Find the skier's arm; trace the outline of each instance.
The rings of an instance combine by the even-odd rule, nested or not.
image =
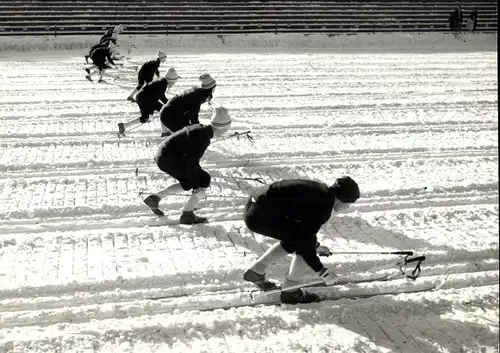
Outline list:
[[[297,254],[301,256],[310,268],[314,271],[318,273],[325,268],[321,261],[316,253],[316,246],[317,240],[316,236],[308,237],[305,232],[303,236],[310,239],[306,242],[300,244],[300,250],[297,250]]]
[[[166,97],[165,93],[165,91],[159,99],[163,104],[166,104],[168,102],[168,98]]]
[[[195,105],[191,111],[190,110],[191,120],[191,124],[199,124],[199,119],[200,105]]]
[[[296,252],[297,254],[301,256],[311,269],[313,269],[320,278],[324,281],[325,285],[332,285],[336,283],[336,275],[331,275],[326,267],[322,263],[316,253],[316,248],[317,240],[316,236],[311,237],[308,238],[310,239],[307,243],[301,244],[301,249]]]
[[[112,65],[116,66],[116,65],[111,56],[111,52],[108,51],[107,58]]]
[[[185,158],[186,158],[186,170],[187,178],[189,181],[191,185],[199,185],[200,172],[202,169],[199,163],[199,159],[187,155]]]
[[[202,169],[199,163],[205,151],[206,147],[203,146],[203,142],[201,140],[193,139],[188,142],[188,148],[187,152],[185,156],[186,160],[186,167],[187,177],[192,185],[199,185],[200,172]]]

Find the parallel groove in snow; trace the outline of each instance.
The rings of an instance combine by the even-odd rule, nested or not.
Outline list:
[[[172,181],[159,173],[152,159],[160,139],[158,118],[118,141],[115,124],[138,116],[137,106],[124,100],[135,85],[135,66],[148,56],[133,57],[115,82],[101,85],[84,82],[80,56],[64,55],[55,59],[0,63],[0,69],[11,84],[0,87],[0,347],[0,351],[26,351],[39,348],[59,352],[154,351],[158,349],[232,352],[251,351],[296,352],[300,351],[381,352],[398,351],[425,352],[458,351],[465,346],[471,352],[494,345],[498,302],[498,106],[495,53],[405,54],[279,54],[177,55],[170,53],[166,66],[173,65],[183,78],[173,89],[176,93],[198,82],[198,71],[210,71],[219,82],[214,101],[228,107],[234,120],[232,131],[251,130],[256,142],[229,140],[212,145],[202,163],[213,175],[213,184],[199,212],[213,221],[198,227],[174,225],[186,198],[176,195],[161,203],[169,217],[159,220],[142,204],[137,192],[158,190]],[[266,182],[298,176],[327,181],[341,174],[350,174],[360,181],[362,196],[349,212],[332,218],[319,232],[319,241],[337,251],[383,251],[411,249],[428,257],[416,282],[393,281],[343,286],[325,291],[329,298],[337,299],[340,293],[362,294],[384,293],[397,287],[413,292],[428,289],[448,275],[442,290],[300,306],[244,307],[220,311],[231,303],[241,307],[269,300],[241,279],[242,270],[274,242],[246,229],[240,217],[249,192],[260,184],[235,178],[261,178]],[[389,256],[339,254],[321,260],[338,274],[348,274],[395,260]],[[281,280],[289,264],[284,260],[269,272],[269,277]],[[211,112],[203,107],[200,120],[207,122]],[[164,301],[145,301],[148,296],[167,296]],[[457,311],[465,318],[455,321]],[[315,337],[312,343],[302,338]]]

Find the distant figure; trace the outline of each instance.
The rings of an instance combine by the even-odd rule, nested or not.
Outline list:
[[[124,27],[123,25],[119,25],[115,27],[106,31],[102,37],[100,38],[99,43],[95,44],[90,50],[88,55],[85,55],[85,60],[87,64],[89,59],[92,52],[94,50],[99,47],[109,47],[112,51],[113,52],[114,47],[111,47],[111,43],[117,47],[117,39],[119,34],[123,31]],[[112,58],[116,60],[118,59],[116,56]]]
[[[476,7],[469,15],[468,17],[467,24],[466,26],[468,31],[475,31],[476,29],[477,23],[478,11]]]
[[[130,94],[126,99],[131,102],[135,102],[134,95],[139,92],[144,85],[153,81],[154,77],[160,78],[159,68],[161,63],[165,63],[167,55],[163,52],[158,50],[156,59],[150,60],[142,64],[138,72],[138,83],[136,87]]]
[[[156,111],[160,111],[164,104],[168,103],[168,100],[165,95],[175,84],[180,77],[178,75],[176,70],[172,67],[171,67],[164,78],[146,83],[139,91],[136,97],[136,101],[139,107],[141,113],[140,117],[124,123],[118,123],[119,132],[118,136],[125,136],[125,131],[131,127],[149,122],[150,116]]]
[[[104,82],[102,78],[104,74],[106,69],[110,69],[112,67],[108,65],[107,61],[116,67],[116,65],[112,58],[112,52],[109,47],[98,47],[90,53],[90,57],[98,70],[92,72],[87,68],[88,75],[85,76],[86,79],[92,82],[93,81],[91,77],[99,71],[99,83]]]
[[[451,30],[454,31],[459,31],[461,30],[461,26],[463,19],[463,15],[462,10],[460,6],[457,6],[453,13],[450,15],[449,20],[449,25]]]

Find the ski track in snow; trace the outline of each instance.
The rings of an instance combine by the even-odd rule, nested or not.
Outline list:
[[[498,252],[498,87],[495,52],[431,54],[287,54],[169,55],[167,62],[183,77],[173,89],[176,93],[197,83],[198,74],[208,70],[218,81],[214,102],[228,107],[233,118],[232,131],[251,131],[254,141],[230,139],[212,144],[202,162],[213,176],[213,183],[199,213],[208,217],[212,222],[194,227],[174,224],[186,196],[176,195],[161,204],[169,216],[159,219],[142,204],[139,192],[157,191],[173,180],[161,174],[152,160],[160,139],[158,118],[118,140],[116,124],[139,116],[137,106],[124,100],[135,85],[135,67],[149,57],[132,57],[116,78],[103,85],[85,81],[81,58],[61,54],[47,61],[25,52],[19,62],[1,61],[0,72],[11,83],[0,88],[0,352],[498,352],[499,257]],[[329,182],[345,173],[359,182],[363,197],[346,213],[333,216],[320,232],[319,240],[334,251],[372,251],[411,250],[427,257],[418,280],[398,279],[315,289],[331,300],[309,305],[271,305],[277,296],[261,294],[242,280],[242,271],[274,242],[246,229],[240,217],[249,192],[260,184],[243,178],[260,178],[266,182],[301,177]],[[321,260],[341,276],[394,261],[391,256],[338,254]],[[283,261],[270,270],[269,277],[281,280],[289,265]],[[202,106],[201,121],[207,123],[211,111]],[[367,297],[358,300],[342,299],[343,295]],[[396,291],[401,294],[372,296]]]

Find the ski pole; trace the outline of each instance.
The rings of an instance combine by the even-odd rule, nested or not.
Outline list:
[[[245,177],[234,177],[232,178],[243,180],[254,181],[264,185],[266,184],[264,180],[263,179],[259,177],[255,178]]]
[[[343,254],[362,255],[367,255],[371,254],[376,255],[400,255],[411,256],[413,255],[413,251],[396,251],[392,252],[331,252],[329,253],[333,255],[336,254]]]
[[[218,198],[237,199],[247,199],[250,197],[248,196],[241,196],[221,195],[207,195],[204,197],[209,198]],[[143,190],[139,191],[139,196],[141,196],[145,194],[153,194],[156,192],[146,190]],[[192,194],[187,194],[173,193],[175,194],[170,194],[167,196],[175,196],[190,197],[191,195]]]
[[[414,280],[420,275],[421,269],[420,264],[427,258],[424,256],[418,256],[410,259],[408,254],[403,260],[393,263],[377,266],[367,269],[361,272],[369,272],[367,271],[373,272],[394,267],[398,267],[401,275],[405,275],[406,277]],[[407,275],[406,276],[407,264],[417,262],[416,266],[412,271],[411,275]]]
[[[145,123],[141,123],[139,124],[134,126],[125,131],[127,133],[136,129],[143,125]],[[121,139],[121,138],[126,136],[125,134],[117,133],[119,139]]]
[[[134,172],[137,177],[140,174],[157,175],[168,176],[167,174],[158,172],[154,172],[140,171],[138,170],[140,169],[136,168],[135,172]]]
[[[426,258],[425,256],[418,256],[418,257],[407,259],[401,262],[394,264],[390,264],[388,267],[399,266],[400,273],[392,275],[386,275],[385,280],[394,278],[399,275],[415,280],[420,274],[421,270],[420,265]],[[321,285],[324,285],[325,283],[323,279],[319,279],[309,282],[295,285],[279,289],[266,292],[264,293],[269,294],[296,289]],[[353,276],[351,275],[346,275],[342,276],[336,277],[332,285],[337,285]],[[416,266],[412,271],[411,275],[406,275],[406,264],[416,262],[418,262]]]
[[[266,184],[264,180],[262,178],[258,177],[254,178],[248,177],[232,177],[218,176],[214,178],[220,178],[228,180],[227,179],[229,178],[237,180],[243,180],[254,181],[264,185]]]
[[[253,142],[253,138],[250,134],[251,131],[249,130],[250,131],[240,132],[235,132],[232,134],[223,138],[218,139],[212,142],[212,144],[232,138],[236,137],[239,140],[241,136],[245,135],[244,136],[249,140],[247,141]]]

